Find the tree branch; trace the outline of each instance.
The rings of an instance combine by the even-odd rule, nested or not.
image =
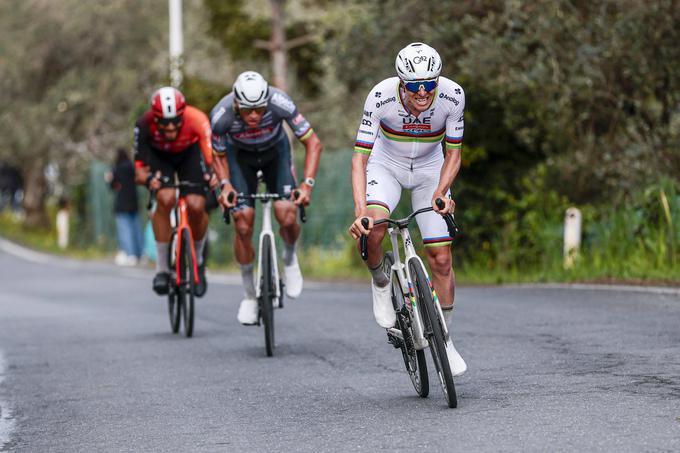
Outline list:
[[[285,46],[286,50],[304,45],[315,40],[318,36],[318,34],[309,34],[301,36],[286,41]]]
[[[253,46],[257,48],[266,50],[271,51],[273,50],[272,42],[259,39],[257,39],[253,42]]]

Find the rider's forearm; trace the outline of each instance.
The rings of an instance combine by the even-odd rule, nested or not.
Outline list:
[[[355,208],[355,212],[357,215],[366,209],[366,168],[369,156],[361,153],[354,153],[352,160],[352,166],[351,175],[353,196]]]
[[[219,180],[221,181],[229,178],[229,168],[226,156],[222,155],[222,156],[215,154],[213,160],[213,168]]]
[[[306,149],[306,154],[303,178],[315,178],[318,169],[321,153],[323,146],[315,132],[308,139],[303,142]]]
[[[461,163],[461,151],[458,149],[447,151],[443,165],[440,174],[440,178],[436,193],[445,195],[452,185],[460,169]]]

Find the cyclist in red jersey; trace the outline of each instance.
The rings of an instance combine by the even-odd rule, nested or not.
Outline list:
[[[211,139],[212,133],[210,123],[206,115],[198,109],[186,104],[185,98],[179,90],[171,87],[164,87],[155,92],[151,101],[151,108],[137,120],[134,131],[136,182],[156,191],[157,206],[152,218],[157,251],[156,269],[157,273],[153,280],[153,290],[160,295],[167,294],[169,286],[168,256],[171,233],[170,214],[176,203],[175,189],[162,187],[161,177],[166,177],[173,181],[176,172],[180,181],[188,181],[194,183],[205,183],[209,181],[211,186],[217,186],[217,178],[210,176],[213,154]],[[205,210],[205,190],[201,188],[181,188],[181,194],[186,195],[190,224],[194,237],[200,278],[196,290],[196,296],[200,297],[206,292],[205,267],[203,255],[209,218]]]

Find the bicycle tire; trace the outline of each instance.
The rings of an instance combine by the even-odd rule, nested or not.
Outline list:
[[[433,360],[448,407],[453,408],[457,407],[457,398],[455,387],[446,352],[446,346],[442,328],[437,313],[431,288],[425,275],[425,272],[420,262],[415,259],[410,259],[409,266],[411,276],[414,280],[415,291],[418,299],[418,306],[425,325],[425,335],[428,340]]]
[[[184,331],[186,337],[192,337],[194,324],[194,301],[195,283],[194,264],[191,249],[190,235],[186,234],[181,234],[181,241],[182,247],[180,257],[181,260],[180,267],[181,276],[180,281],[180,293],[182,301],[182,312],[184,323]]]
[[[397,324],[403,335],[403,341],[400,348],[405,367],[414,388],[419,396],[423,398],[427,397],[429,393],[429,380],[425,355],[424,350],[416,350],[413,343],[413,337],[412,330],[410,326],[410,319],[405,318],[402,314],[402,308],[408,303],[405,299],[399,283],[397,273],[392,271],[391,267],[394,263],[393,253],[389,250],[384,257],[384,269],[386,273],[391,273],[391,296],[393,307],[397,315]]]
[[[264,325],[265,343],[266,355],[269,357],[273,356],[275,346],[274,331],[273,299],[275,296],[275,292],[272,271],[272,261],[271,263],[272,249],[271,238],[266,236],[263,241],[261,254],[262,258],[262,276],[260,298],[260,315]]]
[[[170,271],[171,279],[170,277],[168,296],[168,311],[171,328],[172,333],[176,334],[179,332],[181,316],[181,306],[175,281],[172,277],[175,269],[175,245],[176,235],[174,231],[171,237],[168,260],[168,264]]]

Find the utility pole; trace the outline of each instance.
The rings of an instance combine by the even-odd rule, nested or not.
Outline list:
[[[169,0],[169,46],[170,68],[170,73],[171,85],[176,88],[180,88],[183,78],[182,71],[183,59],[182,61],[183,46],[182,11],[182,0]]]

